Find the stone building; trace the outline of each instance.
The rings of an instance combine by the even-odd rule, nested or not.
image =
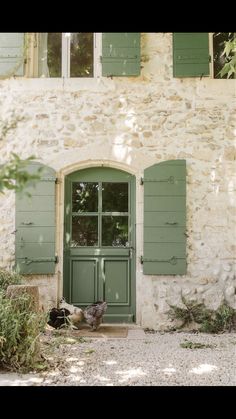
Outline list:
[[[215,34],[197,33],[170,33],[40,34],[0,33],[0,111],[2,127],[0,146],[0,163],[7,162],[12,151],[24,159],[33,154],[36,162],[28,170],[35,170],[42,165],[42,179],[30,192],[31,196],[16,196],[11,190],[0,196],[0,266],[8,269],[17,266],[24,275],[26,283],[39,285],[41,301],[44,308],[55,305],[63,294],[69,302],[82,307],[97,300],[105,299],[108,303],[107,322],[135,322],[144,327],[162,329],[172,325],[167,314],[170,304],[181,304],[181,296],[202,302],[215,310],[225,298],[232,307],[236,308],[235,260],[236,252],[236,210],[235,206],[236,168],[235,79],[221,79],[218,75],[222,58],[219,50],[221,43]],[[4,136],[3,132],[6,125],[13,125]]]

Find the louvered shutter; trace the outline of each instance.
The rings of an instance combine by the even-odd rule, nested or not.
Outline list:
[[[208,33],[173,33],[173,77],[186,77],[209,76],[209,64],[210,60],[209,49],[209,37]]]
[[[138,76],[140,73],[140,33],[102,33],[102,76]]]
[[[55,264],[56,260],[55,255],[55,183],[56,179],[54,170],[39,163],[33,163],[26,169],[31,173],[36,173],[39,167],[43,167],[41,179],[37,182],[35,187],[25,188],[23,192],[28,192],[31,196],[27,197],[26,193],[16,193],[16,267],[17,271],[23,274],[53,274],[55,271]]]
[[[144,274],[162,274],[160,275],[182,274],[186,273],[186,194],[186,160],[172,160],[156,164],[144,170],[144,251],[143,262]]]
[[[24,73],[24,33],[0,33],[0,76],[8,76],[10,77],[16,75],[21,77]]]

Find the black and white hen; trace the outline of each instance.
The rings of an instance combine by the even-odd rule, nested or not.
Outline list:
[[[68,317],[70,315],[70,311],[65,308],[57,308],[53,307],[49,312],[49,317],[48,324],[53,327],[57,329],[64,325],[69,324]]]
[[[98,301],[91,305],[90,305],[83,310],[84,318],[88,324],[92,327],[92,331],[94,331],[98,328],[102,321],[103,316],[106,311],[107,307],[107,303],[102,301]]]

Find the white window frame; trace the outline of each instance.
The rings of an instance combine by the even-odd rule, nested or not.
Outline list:
[[[210,78],[214,79],[214,58],[213,41],[213,33],[209,33],[209,54],[211,58],[210,63],[210,75],[209,73]]]
[[[70,75],[70,51],[71,47],[70,38],[70,33],[62,33],[62,73],[61,77],[64,78],[71,78]],[[101,52],[102,37],[102,33],[93,33],[93,77],[91,78],[96,78],[101,76],[101,64],[100,60]],[[79,77],[77,78],[81,78],[83,77]],[[84,76],[83,79],[85,78]]]
[[[44,78],[49,80],[56,79],[72,79],[87,80],[96,79],[102,76],[102,71],[101,60],[100,58],[102,54],[102,33],[93,33],[93,77],[70,77],[70,33],[62,33],[62,42],[61,73],[61,77],[38,77],[38,34],[36,33],[34,34],[29,34],[31,38],[31,47],[29,51],[29,65],[25,73],[26,77],[40,78]]]

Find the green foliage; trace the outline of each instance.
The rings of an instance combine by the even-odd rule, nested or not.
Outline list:
[[[180,345],[182,348],[193,349],[198,349],[213,348],[213,345],[207,344],[203,344],[198,342],[186,341],[187,342],[180,343]]]
[[[1,292],[5,295],[6,290],[9,285],[20,284],[23,282],[23,277],[17,273],[8,271],[3,269],[0,269],[0,292]]]
[[[195,301],[188,302],[182,295],[182,302],[184,307],[170,305],[169,317],[173,320],[177,319],[182,321],[180,328],[187,326],[192,322],[200,324],[199,330],[202,332],[211,333],[218,333],[228,331],[230,332],[232,329],[236,329],[236,311],[225,302],[215,311],[207,308],[203,303],[198,303]]]
[[[7,163],[0,167],[0,193],[2,193],[6,190],[14,190],[18,192],[23,190],[25,186],[30,186],[36,181],[40,179],[40,175],[42,168],[38,169],[38,172],[34,174],[30,174],[27,170],[27,165],[34,160],[34,156],[29,156],[26,160],[21,160],[19,156],[14,153],[11,153],[11,160]]]
[[[5,297],[2,292],[0,295],[0,366],[13,370],[24,371],[34,368],[36,362],[39,362],[41,358],[40,353],[40,349],[39,336],[46,326],[47,316],[43,313],[36,312],[32,311],[33,303],[32,296],[25,294],[18,297],[10,299]]]
[[[173,306],[175,305],[170,305],[171,309],[168,314],[169,314],[169,316],[172,320],[177,319],[182,321],[182,323],[181,327],[187,326],[188,325],[192,322],[201,323],[206,320],[211,316],[211,310],[207,309],[203,303],[198,303],[195,301],[188,301],[182,296],[181,295],[182,302],[184,306],[185,307]]]
[[[223,67],[219,73],[221,77],[224,77],[226,74],[229,79],[233,74],[235,79],[236,71],[236,37],[233,33],[232,36],[231,40],[225,41],[224,45],[224,49],[222,55],[225,59],[225,63]]]
[[[236,328],[236,311],[232,307],[228,306],[226,302],[225,302],[214,312],[213,312],[211,317],[203,321],[201,327],[200,326],[200,331],[208,333],[218,333],[226,331],[230,331],[235,328]]]

